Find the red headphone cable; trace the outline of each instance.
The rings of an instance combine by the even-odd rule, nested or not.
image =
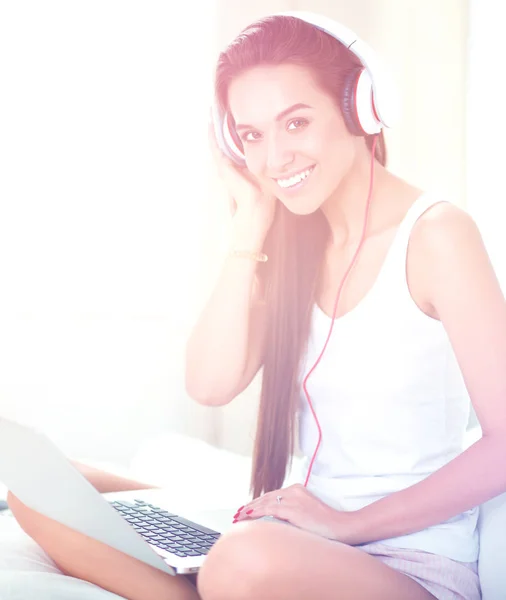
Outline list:
[[[326,341],[318,358],[313,366],[304,378],[303,384],[303,388],[313,416],[317,425],[318,433],[318,442],[314,453],[310,463],[304,486],[306,487],[313,467],[314,462],[322,440],[322,431],[308,392],[306,385],[308,379],[320,361],[328,344],[333,328],[339,300],[343,286],[357,258],[364,241],[367,228],[370,206],[372,195],[374,179],[374,173],[375,151],[378,136],[374,135],[371,153],[370,182],[368,196],[366,206],[366,211],[363,229],[360,241],[356,251],[345,274],[344,275],[338,290],[334,306],[330,329]]]

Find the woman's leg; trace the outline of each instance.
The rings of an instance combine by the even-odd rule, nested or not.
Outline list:
[[[414,580],[386,565],[360,549],[326,539],[294,527],[263,521],[252,521],[238,524],[214,545],[200,571],[198,579],[198,589],[202,600],[304,600],[311,598],[322,600],[417,600],[435,600],[434,596]]]
[[[199,597],[195,588],[185,576],[171,576],[161,571],[56,522],[28,508],[9,492],[8,497],[9,506],[22,529],[48,554],[64,574],[88,581],[129,600],[198,600]]]

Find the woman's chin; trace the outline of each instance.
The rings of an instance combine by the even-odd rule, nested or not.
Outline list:
[[[283,198],[280,194],[278,198],[290,213],[300,216],[303,216],[312,214],[319,210],[321,206],[322,202],[315,201],[315,197],[314,196],[303,199],[302,198],[295,202],[294,203],[293,198]]]

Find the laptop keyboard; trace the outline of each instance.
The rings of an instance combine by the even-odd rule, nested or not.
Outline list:
[[[109,502],[134,529],[150,544],[180,557],[184,557],[205,555],[217,540],[221,534],[155,506],[139,500],[133,502],[125,501],[113,501]]]

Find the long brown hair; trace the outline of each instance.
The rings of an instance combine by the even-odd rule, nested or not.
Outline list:
[[[300,364],[309,335],[310,319],[330,231],[326,219],[320,210],[306,216],[294,215],[277,201],[274,220],[265,241],[264,248],[270,259],[259,267],[258,273],[268,312],[267,338],[265,344],[262,388],[253,460],[251,487],[254,499],[263,493],[282,487],[294,451],[297,431],[297,417],[300,395],[299,374]],[[234,78],[248,69],[261,65],[295,64],[310,69],[322,90],[334,98],[339,107],[344,79],[351,70],[360,66],[360,62],[347,48],[332,37],[313,26],[294,17],[272,15],[259,20],[245,28],[219,56],[215,81],[216,98],[223,111],[228,109],[228,87]],[[382,133],[377,142],[375,157],[382,165],[386,165],[386,150]],[[365,140],[371,151],[373,138],[369,136]]]

